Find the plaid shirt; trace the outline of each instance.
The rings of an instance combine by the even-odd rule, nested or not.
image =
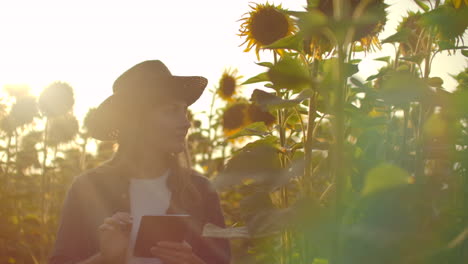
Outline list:
[[[97,168],[88,171],[76,178],[68,191],[63,207],[61,219],[54,248],[49,260],[49,264],[73,264],[86,259],[99,252],[98,234],[97,230],[106,217],[110,217],[117,212],[130,212],[129,191],[129,178],[125,171],[113,165],[112,161]],[[226,226],[220,205],[218,195],[211,185],[209,180],[194,171],[191,176],[192,182],[202,196],[200,204],[186,209],[178,199],[176,195],[172,195],[170,205],[166,214],[190,214],[197,224],[198,228],[190,232],[186,240],[192,247],[193,252],[208,264],[230,264],[230,245],[227,239],[201,237],[201,230],[204,224],[209,222],[222,227]],[[170,190],[175,188],[168,183]]]

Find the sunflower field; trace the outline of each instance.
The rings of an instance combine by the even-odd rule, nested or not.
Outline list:
[[[271,3],[252,3],[240,20],[239,31],[244,52],[254,52],[263,71],[254,76],[240,76],[241,69],[226,69],[212,91],[212,103],[203,113],[190,115],[192,126],[187,139],[193,166],[210,178],[220,194],[227,227],[222,228],[209,224],[203,230],[205,236],[230,238],[233,264],[267,263],[284,264],[345,264],[361,263],[406,264],[439,263],[468,264],[468,68],[453,76],[457,87],[447,87],[441,77],[432,72],[434,58],[440,56],[468,56],[468,48],[463,41],[468,23],[468,0],[414,0],[420,10],[407,13],[396,28],[396,33],[383,39],[378,37],[388,22],[388,5],[382,0],[306,0],[303,10],[289,10]],[[0,103],[0,264],[45,264],[54,241],[64,196],[73,178],[85,170],[95,167],[112,157],[115,147],[113,142],[98,142],[90,138],[86,127],[95,109],[90,109],[82,123],[73,114],[74,96],[72,87],[64,82],[53,82],[36,99],[26,87],[5,87],[8,94]],[[385,45],[394,47],[394,54],[376,59],[384,65],[377,73],[361,80],[359,73],[366,56],[380,50]],[[245,90],[253,91],[247,97]]]

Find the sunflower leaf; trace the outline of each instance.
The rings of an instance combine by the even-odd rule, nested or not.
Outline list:
[[[462,50],[461,53],[466,57],[468,57],[468,50]]]
[[[257,65],[270,68],[273,66],[273,63],[269,62],[259,62],[255,64],[257,64]]]
[[[228,161],[223,171],[214,179],[213,183],[216,189],[220,190],[232,185],[241,183],[245,180],[250,180],[265,181],[265,180],[280,174],[282,171],[278,154],[277,138],[274,136],[268,136],[250,143],[233,153],[233,156]]]
[[[270,81],[269,77],[266,71],[255,76],[250,78],[241,84],[243,85],[256,83],[261,82],[266,82]]]
[[[322,28],[328,24],[328,19],[326,15],[317,9],[312,9],[306,12],[290,11],[286,12],[292,16],[296,17],[299,19],[298,24],[301,31],[307,34],[308,33],[316,31],[321,28]]]
[[[253,92],[250,100],[256,103],[264,110],[273,110],[293,107],[300,103],[304,100],[311,97],[313,94],[313,89],[306,89],[302,91],[293,99],[286,100],[279,97],[273,94],[257,89],[253,91]]]
[[[407,28],[403,28],[402,30],[390,36],[383,40],[382,39],[382,44],[387,43],[404,42],[408,42],[408,40],[411,34],[411,30]]]
[[[422,9],[426,12],[428,12],[430,8],[429,7],[429,6],[424,3],[420,0],[414,0],[415,3]]]
[[[303,63],[300,59],[290,56],[286,55],[278,62],[271,68],[269,69],[268,74],[269,78],[277,88],[285,88],[297,91],[299,91],[309,86],[311,81],[308,66]]]
[[[413,62],[417,64],[421,63],[425,56],[424,54],[420,53],[418,54],[417,54],[410,56],[404,57],[400,57],[400,59],[406,61]]]
[[[349,77],[359,72],[358,66],[357,64],[345,63],[345,73],[344,71],[345,76]]]
[[[244,136],[258,136],[263,137],[270,134],[268,131],[268,129],[264,123],[265,122],[256,122],[251,124],[250,124],[242,129],[242,130],[228,137],[227,139],[233,139]]]
[[[428,85],[421,79],[416,77],[407,71],[406,71],[389,74],[383,80],[380,86],[379,94],[384,101],[391,104],[398,105],[403,103],[407,103],[422,100],[428,91]]]
[[[432,87],[442,87],[443,81],[440,77],[432,77],[427,80],[428,85],[430,85]]]
[[[264,48],[271,49],[287,49],[294,50],[300,52],[302,52],[304,48],[303,42],[303,37],[301,33],[300,33],[285,37],[276,41],[270,45],[264,46]]]
[[[426,27],[435,28],[437,32],[441,39],[446,40],[453,41],[462,37],[468,25],[468,20],[465,18],[468,17],[468,8],[456,9],[448,5],[443,5],[428,12],[424,13],[421,17],[421,21],[422,25]]]
[[[367,174],[365,184],[362,190],[362,195],[366,196],[370,194],[382,191],[390,188],[394,188],[400,186],[405,185],[409,183],[410,175],[404,170],[396,166],[389,164],[382,164],[373,169]]]
[[[386,56],[382,57],[376,58],[373,60],[380,61],[384,62],[389,63],[390,57],[391,56]]]

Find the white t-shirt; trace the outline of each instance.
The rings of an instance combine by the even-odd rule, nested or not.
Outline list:
[[[171,196],[171,192],[167,186],[167,178],[169,174],[169,169],[162,176],[155,178],[142,179],[132,178],[130,181],[129,189],[131,214],[133,218],[133,224],[130,236],[130,240],[129,249],[127,253],[127,264],[162,264],[162,261],[156,258],[149,258],[133,257],[133,251],[141,218],[144,215],[165,215],[170,203]]]

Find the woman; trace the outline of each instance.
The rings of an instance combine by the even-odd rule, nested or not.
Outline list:
[[[90,122],[90,131],[93,137],[100,140],[117,140],[119,145],[117,153],[111,161],[76,178],[69,190],[63,207],[62,216],[53,253],[50,259],[50,264],[108,264],[138,264],[142,263],[187,264],[229,264],[230,254],[228,240],[201,237],[201,229],[206,222],[224,227],[224,221],[217,194],[207,179],[189,168],[186,156],[182,155],[185,148],[185,137],[190,125],[187,119],[187,107],[198,99],[206,86],[207,82],[206,78],[195,76],[173,76],[161,61],[153,60],[139,63],[122,74],[113,85],[113,95],[106,99],[97,109]],[[134,257],[133,252],[141,215],[160,215],[162,214],[190,214],[193,221],[185,240],[181,243],[162,241],[151,248],[152,258]]]

